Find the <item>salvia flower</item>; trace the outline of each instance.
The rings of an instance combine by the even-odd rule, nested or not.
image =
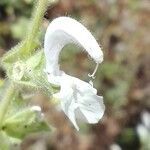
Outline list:
[[[49,25],[46,32],[45,36],[44,45],[44,49],[46,60],[46,69],[48,80],[51,84],[59,85],[61,88],[59,93],[54,94],[54,96],[61,100],[61,106],[64,112],[75,126],[78,131],[79,129],[77,123],[77,119],[92,124],[96,123],[100,120],[103,115],[105,108],[103,101],[103,97],[97,95],[97,90],[89,83],[83,81],[75,77],[68,75],[63,71],[59,70],[59,54],[64,46],[70,43],[76,44],[85,49],[87,52],[96,63],[96,67],[92,75],[88,75],[93,78],[99,65],[103,60],[103,53],[97,42],[90,32],[80,23],[73,19],[69,17],[60,17],[53,20]]]
[[[145,149],[143,148],[148,149],[149,149],[150,145],[149,141],[150,137],[150,113],[147,111],[143,111],[141,115],[141,123],[138,124],[136,128],[138,134],[142,145],[143,147],[141,148]]]

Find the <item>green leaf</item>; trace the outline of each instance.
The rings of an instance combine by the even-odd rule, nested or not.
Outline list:
[[[25,108],[25,109],[18,112],[5,120],[2,127],[3,131],[7,133],[10,136],[16,138],[23,139],[25,136],[30,134],[31,133],[42,131],[50,131],[50,129],[43,119],[42,120],[41,112],[36,111],[30,108]]]
[[[23,41],[19,43],[19,44],[14,47],[9,51],[5,54],[4,55],[1,59],[1,64],[5,70],[8,70],[8,68],[12,68],[13,65],[11,65],[18,61],[22,60],[22,61],[26,59],[27,59],[26,56],[27,55],[23,52],[25,51],[27,47],[26,42],[26,40]],[[32,42],[31,47],[31,49],[36,49],[40,44],[37,42]],[[28,57],[30,57],[29,55]]]
[[[24,100],[22,97],[22,95],[18,92],[20,91],[16,91],[13,95],[13,96],[9,105],[8,110],[6,116],[6,118],[8,118],[12,116],[12,115],[17,113],[19,111],[27,107],[28,105],[28,100]]]
[[[45,61],[42,60],[44,59],[44,55],[43,50],[40,50],[38,51],[26,61],[26,64],[27,68],[31,69],[33,69],[31,70],[36,69],[37,66],[40,70],[41,66],[41,63]]]
[[[15,149],[16,145],[20,144],[21,141],[18,139],[9,137],[5,132],[0,132],[0,150],[8,150],[12,149],[13,146]]]
[[[0,149],[3,150],[9,150],[10,146],[10,143],[7,136],[2,132],[0,132]]]
[[[26,76],[24,77],[29,79],[29,83],[32,85],[36,85],[36,87],[42,89],[46,95],[50,96],[54,93],[59,91],[61,87],[53,85],[48,82],[47,77],[45,72],[44,74],[44,65],[45,63],[44,54],[42,50],[41,50],[39,51],[29,59],[26,62],[26,66],[27,70],[25,75]]]

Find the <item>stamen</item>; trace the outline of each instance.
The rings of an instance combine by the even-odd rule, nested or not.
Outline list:
[[[99,65],[99,63],[97,63],[95,68],[92,74],[89,74],[87,75],[93,79],[95,79],[95,75]]]
[[[91,80],[90,79],[89,83],[93,88],[93,81]]]

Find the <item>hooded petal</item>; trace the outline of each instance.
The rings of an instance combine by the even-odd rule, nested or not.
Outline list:
[[[101,63],[103,60],[103,53],[99,45],[96,40],[93,36],[82,24],[75,20],[69,17],[58,17],[51,22],[48,27],[45,36],[44,45],[44,49],[46,60],[46,68],[47,72],[59,75],[59,63],[58,65],[59,59],[59,55],[64,46],[70,43],[73,43],[80,46],[87,51],[87,52],[96,63]]]

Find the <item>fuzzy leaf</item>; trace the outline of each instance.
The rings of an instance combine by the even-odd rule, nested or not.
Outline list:
[[[0,135],[0,149],[3,150],[8,150],[9,148],[10,143],[9,142],[8,137],[5,135],[3,135],[5,134],[1,132]]]
[[[27,135],[31,133],[42,131],[50,131],[50,129],[46,123],[41,119],[40,112],[35,111],[30,108],[25,108],[25,109],[20,111],[13,115],[9,118],[5,120],[3,125],[2,127],[3,131],[5,131],[9,136],[21,139],[25,137]]]
[[[41,64],[44,57],[43,51],[41,50],[37,52],[26,61],[26,66],[31,69],[34,69],[39,66],[40,68],[40,64]]]
[[[18,139],[9,137],[8,135],[3,132],[0,132],[0,150],[8,150],[12,149],[12,146],[15,150],[15,147],[19,144],[20,144],[21,141]]]
[[[19,60],[22,60],[26,58],[26,54],[25,56],[24,51],[25,51],[27,47],[26,45],[26,41],[25,40],[19,43],[19,44],[14,47],[9,51],[5,54],[4,55],[1,60],[1,63],[5,70],[6,68],[6,71],[8,66],[13,66],[11,65]],[[32,49],[36,49],[39,45],[38,43],[33,42],[31,46]]]

